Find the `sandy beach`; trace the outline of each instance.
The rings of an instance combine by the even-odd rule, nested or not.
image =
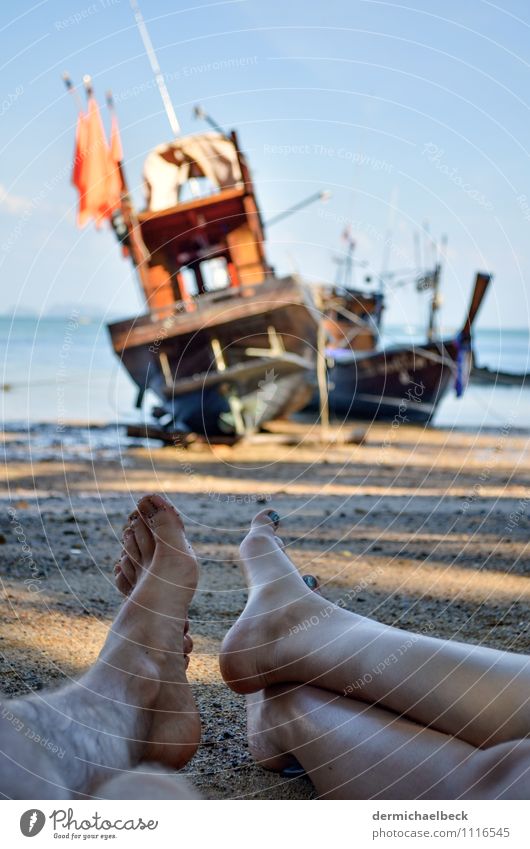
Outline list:
[[[202,562],[201,582],[190,613],[195,647],[189,669],[205,728],[200,750],[185,771],[208,798],[311,798],[312,786],[306,779],[286,780],[253,764],[246,745],[244,699],[228,691],[220,676],[216,657],[222,637],[243,608],[246,595],[238,562],[238,544],[251,517],[264,503],[273,505],[282,517],[281,535],[300,570],[318,575],[326,597],[379,620],[403,628],[519,652],[529,651],[530,597],[528,543],[530,484],[530,451],[526,434],[516,431],[507,415],[505,424],[483,433],[371,425],[361,445],[336,442],[337,428],[326,443],[319,442],[315,427],[291,424],[294,444],[263,442],[233,447],[196,445],[186,450],[135,443],[122,435],[119,444],[112,429],[67,428],[53,440],[45,428],[5,433],[0,539],[2,570],[0,649],[3,688],[10,696],[44,689],[79,675],[95,658],[121,599],[113,586],[113,566],[119,552],[122,524],[137,496],[155,490],[165,492],[184,514],[189,536]]]

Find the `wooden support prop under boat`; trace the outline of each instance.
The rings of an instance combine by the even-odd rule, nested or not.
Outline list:
[[[324,324],[321,320],[319,327],[317,338],[317,377],[319,401],[319,410],[321,434],[322,441],[324,442],[328,439],[329,427],[329,397],[327,375],[326,350],[326,333]]]

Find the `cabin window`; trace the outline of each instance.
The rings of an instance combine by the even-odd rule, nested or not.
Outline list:
[[[206,261],[203,261],[200,265],[201,272],[204,283],[205,291],[216,291],[227,288],[230,284],[230,280],[227,263],[225,257],[216,257]]]
[[[210,196],[219,192],[219,187],[214,184],[211,180],[205,177],[193,177],[184,182],[178,187],[176,203],[183,203]]]
[[[189,296],[194,297],[198,294],[198,287],[195,275],[192,269],[188,267],[184,266],[180,268],[180,273],[186,292]]]

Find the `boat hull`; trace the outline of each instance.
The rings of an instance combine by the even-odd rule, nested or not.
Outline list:
[[[335,416],[343,418],[363,418],[388,420],[396,418],[409,422],[426,423],[430,421],[451,383],[454,373],[458,350],[456,340],[443,341],[422,346],[398,346],[366,355],[351,356],[341,362],[336,359],[328,369],[329,403],[330,412]],[[316,407],[317,399],[313,398],[313,406]]]
[[[236,292],[227,291],[197,299],[190,308],[179,304],[158,318],[151,315],[109,325],[114,350],[139,389],[137,406],[141,406],[147,389],[159,400],[154,412],[160,426],[173,433],[193,433],[210,437],[246,434],[277,418],[288,415],[304,407],[311,397],[317,325],[317,316],[306,289],[291,279],[275,280]]]

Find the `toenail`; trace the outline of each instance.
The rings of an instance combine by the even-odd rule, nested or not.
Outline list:
[[[306,584],[311,590],[314,590],[318,588],[318,582],[317,578],[312,575],[304,575],[303,580]]]
[[[285,767],[280,773],[282,777],[287,778],[294,778],[302,776],[306,774],[305,769],[301,765],[297,766],[293,766]]]
[[[280,518],[279,514],[275,511],[269,511],[267,515],[273,523],[275,529],[279,526],[280,522]]]

